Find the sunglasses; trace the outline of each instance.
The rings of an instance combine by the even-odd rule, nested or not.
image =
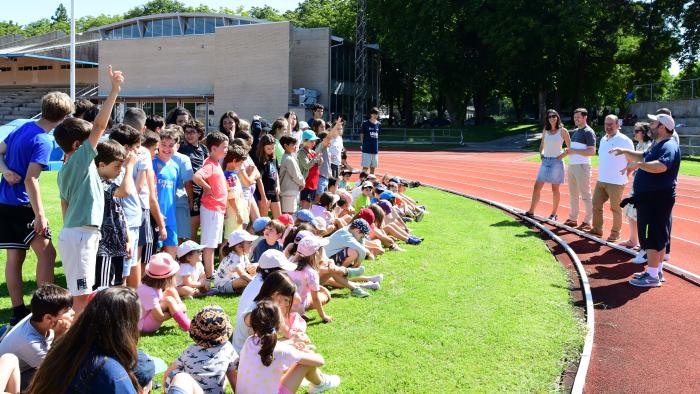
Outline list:
[[[634,129],[635,134],[636,133],[639,133],[645,131],[642,129]]]
[[[547,117],[551,119],[552,118],[558,118],[558,116],[556,115],[550,115]]]

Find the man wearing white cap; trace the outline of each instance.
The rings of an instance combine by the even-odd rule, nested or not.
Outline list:
[[[675,123],[672,117],[666,114],[649,115],[651,131],[655,142],[647,152],[642,153],[626,149],[616,148],[611,149],[610,153],[616,155],[624,154],[630,162],[624,171],[632,171],[637,170],[633,184],[634,194],[631,201],[637,209],[638,233],[642,250],[646,250],[648,265],[645,272],[636,274],[634,279],[630,280],[630,284],[641,287],[660,287],[662,282],[663,259],[665,250],[670,238],[672,208],[675,202],[675,190],[681,159],[679,145],[672,138]]]

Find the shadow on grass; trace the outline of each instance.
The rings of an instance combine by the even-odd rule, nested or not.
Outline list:
[[[491,227],[522,227],[523,225],[521,222],[513,220],[502,220],[502,221],[490,224]]]
[[[22,287],[22,291],[24,296],[30,296],[37,287],[37,283],[35,279],[31,280],[23,281]],[[10,319],[12,312],[11,306],[8,305],[8,308],[0,308],[0,322],[6,322]],[[61,272],[54,272],[54,283],[65,288],[65,275]],[[7,298],[9,301],[9,293],[8,288],[5,281],[0,288],[0,298]]]

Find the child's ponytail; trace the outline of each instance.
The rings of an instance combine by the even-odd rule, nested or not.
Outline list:
[[[250,314],[251,326],[255,336],[259,339],[260,349],[258,353],[260,355],[262,364],[266,366],[270,366],[273,360],[273,355],[277,342],[277,337],[276,330],[280,320],[280,314],[279,307],[273,301],[266,299],[258,302],[255,308]]]

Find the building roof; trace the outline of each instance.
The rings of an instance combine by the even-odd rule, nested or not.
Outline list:
[[[220,17],[241,20],[253,23],[260,23],[268,21],[233,14],[211,13],[205,13],[193,12],[189,13],[185,12],[186,13],[174,13],[152,14],[124,20],[101,26],[91,28],[87,31],[101,31],[113,28],[131,24],[135,22],[141,22],[150,20],[165,19],[176,17]]]
[[[66,62],[66,63],[70,62],[70,59],[54,57],[38,55],[23,53],[0,53],[0,57],[8,58],[23,57],[35,58],[62,62]],[[98,66],[100,63],[95,62],[80,60],[75,59],[75,64],[81,64]]]

